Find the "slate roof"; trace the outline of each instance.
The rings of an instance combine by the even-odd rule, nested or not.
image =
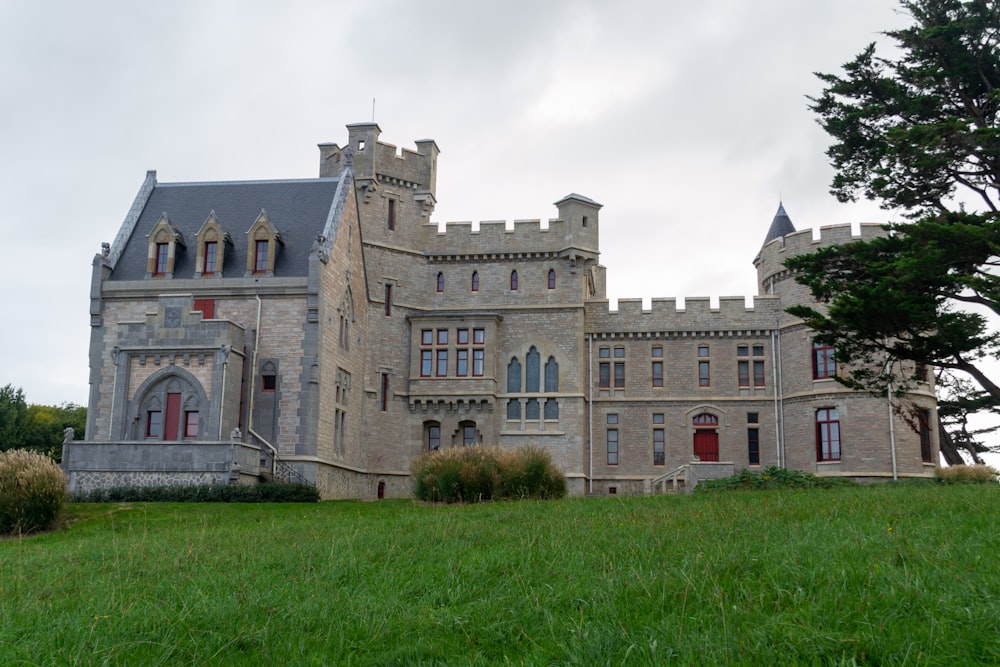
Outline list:
[[[109,280],[143,280],[147,274],[148,235],[165,212],[172,225],[183,235],[185,248],[177,250],[173,278],[194,278],[197,249],[195,236],[213,210],[219,225],[231,236],[232,246],[227,248],[223,271],[223,277],[242,277],[245,272],[248,247],[246,234],[263,208],[271,225],[279,232],[282,243],[275,259],[274,276],[308,276],[308,255],[317,236],[322,232],[335,200],[339,179],[334,178],[292,180],[179,183],[157,183],[149,197],[133,232],[111,274]]]
[[[773,219],[764,241],[762,247],[772,241],[785,236],[796,231],[789,217],[783,208],[783,204],[779,202],[779,207]]]

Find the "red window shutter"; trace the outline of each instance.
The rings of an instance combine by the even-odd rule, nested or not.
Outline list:
[[[194,299],[194,310],[202,313],[204,319],[215,319],[215,299]]]

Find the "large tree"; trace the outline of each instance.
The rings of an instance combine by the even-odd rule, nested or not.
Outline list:
[[[996,274],[1000,253],[1000,132],[998,126],[1000,99],[1000,9],[996,0],[913,0],[900,3],[913,21],[909,27],[884,33],[897,47],[890,57],[877,56],[874,42],[846,66],[842,74],[817,74],[826,86],[810,105],[834,141],[828,152],[836,172],[831,191],[841,202],[867,197],[911,220],[887,226],[891,233],[883,238],[831,247],[786,262],[824,306],[790,308],[818,333],[819,338],[835,346],[837,357],[852,368],[846,383],[876,391],[904,387],[923,364],[973,378],[981,391],[959,381],[950,382],[957,412],[967,416],[970,408],[994,409],[1000,402],[1000,386],[989,376],[983,362],[997,359],[1000,337],[993,323],[1000,312],[1000,281]],[[951,407],[945,400],[941,413],[947,416]]]

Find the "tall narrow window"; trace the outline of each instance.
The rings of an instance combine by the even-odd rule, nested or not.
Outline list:
[[[750,387],[750,368],[749,361],[745,360],[738,360],[738,385],[741,387]]]
[[[507,393],[521,393],[521,366],[519,360],[515,357],[513,357],[508,365],[507,374]]]
[[[214,241],[204,243],[204,266],[203,275],[212,275],[217,271],[218,243]]]
[[[440,293],[444,291],[445,281],[444,277],[443,272],[438,272],[436,282],[436,291]]]
[[[624,362],[614,362],[614,385],[616,389],[623,389],[625,386],[625,366]]]
[[[665,429],[663,428],[664,420],[664,415],[660,413],[653,414],[653,462],[654,466],[661,466],[665,465]]]
[[[760,465],[760,451],[759,428],[755,427],[748,427],[747,431],[748,453],[748,465]]]
[[[429,422],[426,427],[427,437],[427,445],[429,451],[436,451],[440,449],[441,432],[440,425],[436,422]]]
[[[184,415],[184,432],[183,437],[186,439],[198,438],[199,424],[199,411],[186,411]]]
[[[698,361],[698,373],[699,387],[710,387],[710,366],[709,361]]]
[[[476,427],[474,422],[461,422],[460,426],[462,433],[462,443],[464,447],[474,446],[476,443]]]
[[[832,378],[836,376],[836,362],[834,356],[834,348],[824,343],[813,342],[813,379],[820,379]]]
[[[396,222],[396,200],[391,198],[387,199],[387,230],[394,230]]]
[[[841,459],[841,449],[839,415],[838,410],[834,408],[825,408],[816,411],[817,461],[836,461]]]
[[[545,365],[544,374],[544,389],[546,393],[554,393],[559,391],[559,371],[558,364],[553,357],[549,357]],[[550,420],[554,420],[559,418],[558,400],[555,398],[549,398],[545,400],[544,411],[544,418]]]
[[[158,410],[151,410],[147,412],[147,421],[145,435],[146,438],[160,438],[162,434],[162,411]]]
[[[554,269],[550,269],[548,272],[548,290],[554,290],[556,286],[556,273]]]
[[[473,376],[480,377],[484,375],[484,350],[481,348],[477,348],[473,350]]]
[[[618,414],[608,414],[606,420],[608,425],[606,438],[607,446],[607,465],[617,465],[619,460],[619,441],[618,436],[619,434],[617,426],[618,422]]]
[[[154,275],[163,275],[167,273],[168,263],[169,243],[156,243],[156,249],[155,268]]]
[[[926,463],[932,463],[930,420],[930,411],[925,409],[920,409],[918,415],[920,444],[922,461]]]
[[[389,381],[389,374],[384,371],[381,375],[380,409],[383,413],[387,411],[389,392],[390,388]]]
[[[471,279],[471,291],[476,293],[479,289],[479,275],[477,271],[473,271]]]
[[[438,349],[436,352],[436,376],[441,377],[447,376],[448,358],[448,353],[447,349]]]
[[[468,357],[469,353],[468,349],[458,349],[456,352],[456,375],[460,377],[464,377],[468,375]]]
[[[432,350],[426,349],[428,350],[421,350],[421,368],[420,373],[421,377],[430,377],[432,373]]]
[[[610,388],[610,362],[600,362],[599,367],[599,388],[603,388],[605,389]]]
[[[385,284],[384,311],[386,316],[391,316],[392,312],[393,284]]]
[[[540,355],[536,347],[532,346],[526,356],[525,391],[528,393],[536,393],[540,391]]]
[[[663,387],[663,361],[652,361],[652,387]]]
[[[268,268],[268,261],[269,241],[265,240],[257,240],[255,243],[254,268],[254,273],[265,273]]]
[[[510,291],[518,291],[518,275],[516,269],[510,273]]]
[[[765,369],[763,360],[753,360],[753,369],[754,387],[763,387],[765,384]]]

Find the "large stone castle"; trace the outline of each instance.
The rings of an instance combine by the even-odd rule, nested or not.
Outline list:
[[[835,381],[837,361],[785,307],[811,300],[783,267],[784,258],[855,238],[848,224],[798,232],[780,206],[755,260],[760,292],[749,307],[742,298],[687,298],[681,310],[673,299],[619,300],[617,310],[609,309],[599,243],[601,204],[575,193],[557,201],[557,219],[439,225],[430,219],[436,202],[437,144],[418,140],[414,151],[382,143],[376,123],[349,124],[347,145],[321,144],[319,179],[161,184],[150,171],[114,241],[94,258],[91,294],[90,392],[86,440],[64,446],[64,463],[73,489],[129,485],[247,482],[272,476],[313,482],[325,497],[397,497],[411,494],[410,462],[426,450],[477,445],[542,446],[566,474],[572,494],[638,494],[756,467],[778,465],[833,477],[931,476],[938,458],[935,400],[931,378],[908,397],[915,419],[900,419],[885,398],[851,391]],[[861,238],[882,233],[877,225],[861,225]]]

